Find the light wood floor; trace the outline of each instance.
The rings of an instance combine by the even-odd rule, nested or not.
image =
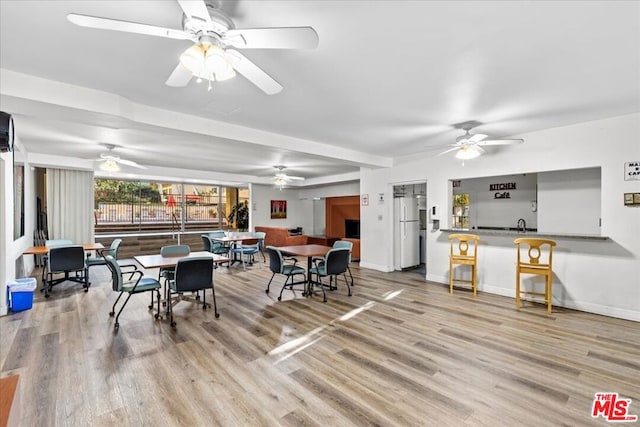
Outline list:
[[[397,426],[414,425],[437,426],[573,426],[608,425],[602,418],[592,420],[590,413],[595,392],[617,392],[632,400],[629,413],[640,415],[640,324],[559,308],[550,316],[541,305],[530,304],[516,312],[513,299],[481,293],[475,298],[462,288],[450,295],[446,286],[428,282],[416,273],[380,273],[351,266],[356,280],[353,297],[348,297],[343,283],[323,304],[319,295],[309,299],[285,290],[283,302],[276,301],[282,280],[279,276],[269,295],[263,292],[271,274],[267,264],[260,263],[244,273],[241,268],[219,268],[215,277],[220,318],[186,301],[175,306],[176,330],[165,320],[156,321],[146,308],[150,295],[133,296],[120,319],[120,330],[115,334],[109,312],[114,299],[107,268],[97,267],[91,270],[92,285],[88,293],[70,282],[54,287],[51,298],[46,301],[38,291],[33,309],[0,318],[0,377],[21,374],[22,426],[136,426],[213,425],[236,426]]]

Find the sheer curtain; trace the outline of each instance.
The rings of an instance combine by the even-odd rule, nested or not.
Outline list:
[[[93,242],[94,232],[93,210],[94,206],[94,176],[93,171],[84,171],[46,168],[46,188],[48,231],[49,239],[69,239],[78,244]]]

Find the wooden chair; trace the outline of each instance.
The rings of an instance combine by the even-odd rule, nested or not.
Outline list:
[[[552,240],[531,238],[520,238],[513,240],[517,247],[516,282],[516,308],[520,310],[521,302],[521,294],[537,296],[542,296],[547,306],[548,313],[552,313],[552,255],[556,242]],[[545,276],[545,292],[525,291],[521,290],[520,277],[521,273]],[[526,255],[522,253],[526,251]]]
[[[474,297],[477,293],[477,247],[480,239],[478,235],[470,234],[449,234],[450,248],[450,275],[449,279],[450,289],[450,293],[453,293],[453,286],[454,282],[470,283]],[[467,265],[471,266],[471,279],[454,279],[454,265]]]

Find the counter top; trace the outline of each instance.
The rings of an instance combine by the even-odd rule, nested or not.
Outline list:
[[[458,233],[467,233],[492,236],[519,237],[544,238],[553,238],[585,240],[603,240],[601,241],[609,240],[608,236],[595,235],[589,234],[574,234],[566,233],[544,232],[532,232],[520,233],[514,230],[508,229],[495,229],[490,230],[484,229],[454,229],[439,229],[443,232]]]

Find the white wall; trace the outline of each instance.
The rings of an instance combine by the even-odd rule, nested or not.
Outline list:
[[[16,137],[16,149],[20,149],[25,155],[25,235],[16,240],[13,239],[14,231],[14,222],[13,213],[14,209],[13,194],[13,153],[0,153],[0,211],[3,215],[0,215],[0,315],[7,315],[6,287],[7,283],[32,271],[34,267],[33,255],[25,256],[23,260],[24,264],[24,272],[16,272],[15,267],[17,259],[22,256],[22,252],[33,244],[33,233],[35,225],[35,186],[34,173],[31,169],[28,155],[18,137]]]
[[[394,182],[426,180],[428,203],[440,205],[444,212],[451,212],[448,179],[456,179],[570,169],[601,167],[601,196],[602,234],[611,238],[606,241],[584,241],[559,238],[554,259],[554,304],[629,319],[640,320],[640,238],[640,208],[624,207],[622,194],[626,192],[640,192],[640,181],[624,181],[624,162],[640,160],[640,113],[519,135],[525,139],[525,144],[510,147],[465,163],[464,167],[452,156],[413,158],[387,169],[361,169],[361,193],[370,195],[370,204],[361,208],[361,266],[386,271],[393,271],[392,207],[390,203],[379,204],[376,199],[378,192],[389,195]],[[479,253],[479,290],[515,297],[515,251],[512,238],[482,236],[482,243]],[[448,234],[430,228],[427,234],[427,279],[443,283],[448,283]],[[440,227],[447,227],[447,218]]]
[[[310,233],[313,229],[313,204],[311,199],[300,200],[297,189],[284,189],[280,190],[271,185],[258,185],[254,184],[251,188],[251,206],[252,227],[260,226],[284,227],[288,228],[303,227],[303,232]],[[287,200],[287,218],[283,219],[270,219],[270,200]]]
[[[303,189],[292,188],[280,190],[272,185],[263,185],[253,184],[251,188],[252,198],[252,227],[259,226],[274,226],[290,228],[303,227],[303,233],[310,235],[314,234],[314,230],[318,230],[318,225],[322,224],[323,230],[325,222],[325,210],[317,208],[318,202],[313,200],[319,198],[359,195],[359,182],[349,182],[347,183],[323,186],[315,188]],[[270,219],[270,200],[287,200],[287,219]]]

